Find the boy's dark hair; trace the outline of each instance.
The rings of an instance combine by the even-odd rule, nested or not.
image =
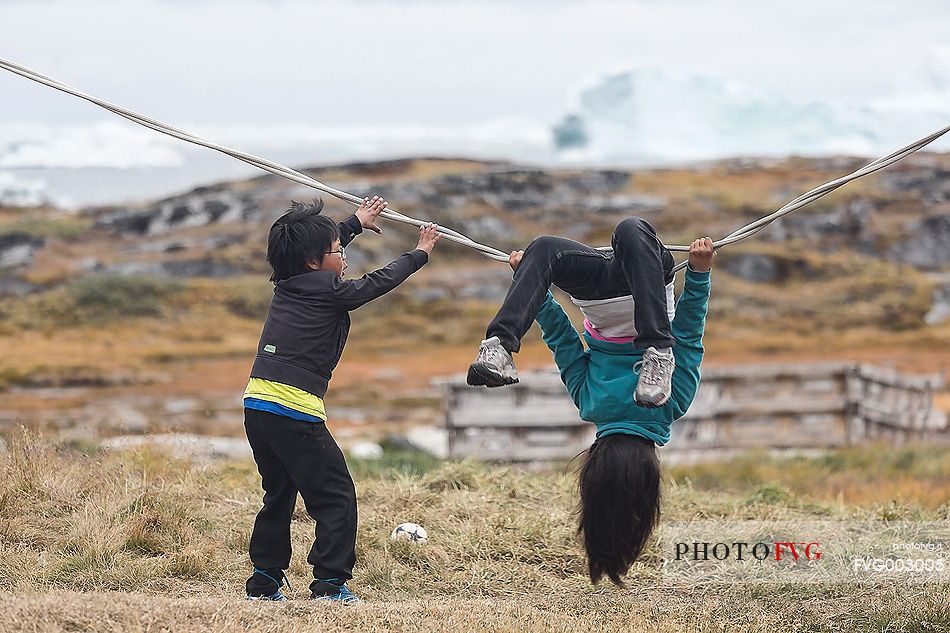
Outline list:
[[[595,585],[606,574],[615,585],[625,587],[621,579],[640,555],[659,519],[660,511],[660,466],[654,442],[641,437],[623,434],[614,434],[597,439],[587,451],[579,476],[580,499],[578,532],[582,538],[587,555],[589,576]]]
[[[322,262],[324,253],[328,251],[334,241],[341,237],[336,223],[321,214],[324,202],[318,198],[310,204],[293,201],[287,212],[275,221],[269,233],[266,259],[274,271],[270,279],[273,283],[309,271],[308,263],[312,261]]]

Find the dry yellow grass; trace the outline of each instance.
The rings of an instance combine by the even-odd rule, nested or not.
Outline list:
[[[825,584],[669,586],[658,583],[658,551],[654,547],[632,571],[629,590],[591,586],[584,574],[584,557],[573,531],[574,476],[568,469],[536,473],[466,463],[392,462],[387,465],[353,462],[361,508],[356,576],[351,585],[367,602],[351,610],[304,601],[308,571],[302,559],[312,537],[312,523],[299,506],[291,526],[296,556],[289,572],[294,583],[291,604],[246,604],[242,600],[248,533],[260,499],[259,481],[250,461],[198,467],[149,449],[122,453],[75,452],[28,433],[12,437],[9,452],[0,456],[0,631],[118,631],[207,630],[215,631],[392,630],[588,631],[593,630],[694,631],[940,631],[950,626],[950,585]],[[880,447],[843,451],[818,460],[771,460],[759,457],[713,466],[667,470],[664,522],[714,517],[741,520],[767,517],[807,521],[812,519],[887,518],[909,521],[950,521],[950,468],[939,451],[921,446],[881,457]],[[393,524],[412,519],[430,528],[430,543],[422,548],[387,541]],[[883,481],[903,471],[893,497],[851,495],[853,483]],[[842,494],[822,488],[830,473],[837,475]]]
[[[556,633],[602,631],[666,633],[708,633],[805,631],[923,633],[947,631],[948,622],[947,603],[950,593],[944,589],[909,590],[901,585],[870,589],[859,587],[829,587],[816,590],[791,588],[749,595],[727,588],[708,588],[679,593],[645,587],[623,595],[581,595],[523,596],[516,598],[457,598],[385,600],[349,608],[296,601],[283,604],[248,604],[229,596],[177,597],[134,593],[102,592],[93,595],[69,591],[55,594],[0,595],[0,632],[92,631],[142,633],[157,631],[190,631],[288,633],[311,631],[409,632],[430,631],[434,633],[464,631],[508,633],[516,631]]]

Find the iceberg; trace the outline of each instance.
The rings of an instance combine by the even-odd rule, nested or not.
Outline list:
[[[46,191],[46,184],[38,180],[30,180],[19,178],[10,172],[0,171],[0,206],[11,207],[32,207],[41,206],[51,203]]]
[[[837,154],[868,156],[889,152],[950,123],[950,52],[940,51],[931,67],[931,83],[924,91],[859,104],[824,100],[795,100],[713,74],[652,68],[640,68],[603,75],[579,92],[575,106],[552,129],[553,140],[562,158],[574,162],[660,162],[702,160],[740,156],[832,155]],[[930,147],[937,150],[950,150],[948,139],[942,139]]]

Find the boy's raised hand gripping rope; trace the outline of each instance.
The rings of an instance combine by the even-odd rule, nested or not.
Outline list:
[[[330,187],[298,171],[247,153],[225,147],[202,139],[153,119],[91,96],[56,80],[4,59],[0,57],[0,68],[88,101],[131,121],[172,137],[220,152],[274,174],[323,192],[342,200],[358,206],[362,200],[357,196]],[[950,131],[949,125],[888,155],[871,162],[852,173],[817,187],[796,198],[772,213],[742,227],[714,243],[716,249],[750,237],[778,219],[818,199],[851,181],[884,168],[919,150]],[[445,239],[467,246],[496,261],[508,263],[508,255],[498,249],[478,243],[464,235],[440,225],[437,230]],[[410,217],[388,208],[381,216],[391,220],[423,227],[427,222]],[[689,245],[666,245],[670,251],[689,252]],[[686,266],[685,261],[675,267],[674,272]],[[611,250],[608,246],[601,250]]]

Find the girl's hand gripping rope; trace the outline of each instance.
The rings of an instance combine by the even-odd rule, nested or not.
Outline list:
[[[378,234],[382,234],[382,229],[376,225],[376,220],[382,211],[387,208],[388,202],[384,199],[378,196],[373,196],[373,198],[364,198],[355,214],[360,221],[363,228],[371,230]]]
[[[514,272],[520,264],[524,253],[523,249],[516,251],[512,251],[509,257],[509,264]]]
[[[690,268],[696,272],[706,272],[711,270],[715,252],[711,238],[705,237],[693,241],[690,246],[688,263]]]

